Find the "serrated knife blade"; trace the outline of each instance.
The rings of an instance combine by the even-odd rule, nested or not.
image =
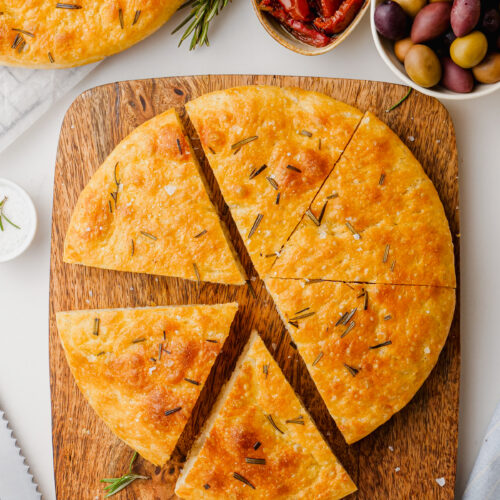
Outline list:
[[[37,486],[34,482],[31,474],[19,447],[18,447],[12,431],[2,410],[0,410],[0,500],[41,500],[41,495],[37,490]]]

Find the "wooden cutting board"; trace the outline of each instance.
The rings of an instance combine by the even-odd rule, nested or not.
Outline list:
[[[255,298],[247,287],[234,287],[204,283],[200,285],[179,279],[117,272],[64,264],[62,260],[64,237],[79,194],[97,168],[118,142],[144,121],[173,106],[184,116],[183,103],[209,91],[245,84],[265,84],[300,87],[325,93],[359,108],[372,111],[395,131],[415,154],[436,186],[444,205],[454,239],[457,270],[459,275],[458,169],[454,129],[447,111],[437,100],[415,92],[400,106],[391,112],[384,111],[406,94],[406,87],[386,83],[328,78],[230,75],[166,78],[115,83],[88,90],[77,98],[66,114],[61,131],[55,174],[52,234],[50,299],[50,360],[55,480],[58,500],[103,498],[100,478],[120,476],[126,472],[133,451],[114,436],[98,418],[79,392],[67,366],[55,326],[55,311],[76,309],[238,301],[240,307],[229,338],[203,391],[198,405],[180,440],[172,462],[160,469],[139,458],[134,467],[135,471],[151,476],[150,481],[137,481],[114,498],[127,499],[175,499],[173,491],[178,469],[223,383],[228,377],[239,353],[253,328],[259,331],[287,377],[303,400],[334,451],[359,487],[359,492],[351,497],[361,500],[388,499],[453,499],[457,446],[460,351],[458,304],[450,335],[435,369],[410,404],[370,436],[351,446],[346,445],[317,392],[300,357],[290,344],[290,339],[262,283],[257,277],[207,164],[203,164],[216,205],[230,232],[255,291]],[[435,480],[442,477],[447,481],[441,488]]]

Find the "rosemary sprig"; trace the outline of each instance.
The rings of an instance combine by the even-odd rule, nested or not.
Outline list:
[[[150,477],[145,476],[132,473],[132,467],[137,455],[135,451],[129,465],[129,469],[128,473],[124,475],[119,478],[105,478],[100,480],[100,482],[109,483],[104,489],[107,493],[105,498],[111,497],[128,486],[134,481],[138,479],[150,479]]]
[[[3,211],[8,198],[7,199],[6,195],[0,203],[0,231],[4,231],[3,223],[2,219],[3,219],[12,226],[18,229],[21,229],[21,227],[12,222],[4,213]]]
[[[187,0],[178,10],[190,6],[190,12],[187,16],[175,29],[172,33],[172,35],[187,25],[186,29],[180,40],[179,47],[184,40],[191,36],[190,50],[200,47],[204,44],[209,46],[208,31],[210,23],[215,16],[219,14],[224,7],[229,3],[229,0]]]

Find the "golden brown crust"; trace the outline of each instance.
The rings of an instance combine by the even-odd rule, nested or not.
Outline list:
[[[285,89],[268,86],[246,86],[206,94],[190,102],[186,106],[224,197],[258,272],[263,276],[270,269],[273,259],[295,227],[340,155],[362,116],[360,111],[325,95],[300,89]],[[259,214],[263,216],[253,235],[249,235]],[[239,147],[235,146],[241,141],[253,137],[258,138]],[[268,177],[274,179],[275,187],[269,182]],[[277,194],[281,197],[276,205]]]
[[[236,303],[219,305],[177,306],[148,308],[75,311],[57,313],[57,326],[70,368],[78,386],[93,408],[116,435],[148,460],[157,465],[163,465],[169,458],[198,398],[199,394],[215,360],[223,345],[238,307]],[[166,416],[165,412],[179,407],[179,411]],[[186,378],[196,381],[199,385],[188,382]],[[163,348],[160,357],[160,344]],[[96,328],[96,317],[99,323]]]
[[[322,437],[258,335],[255,331],[250,338],[249,345],[229,383],[229,392],[215,406],[220,411],[213,416],[212,426],[201,436],[203,443],[198,454],[188,460],[188,464],[176,486],[176,494],[183,498],[230,499],[257,498],[262,499],[340,499],[357,489]],[[265,464],[258,465],[245,463],[247,457],[265,459]],[[234,478],[235,472],[250,481],[255,489]],[[300,417],[303,424],[285,422]],[[274,422],[282,433],[274,428],[267,415],[271,415]],[[257,442],[261,443],[257,450],[253,448]],[[199,442],[193,447],[198,450]]]
[[[449,226],[441,202],[433,185],[414,156],[394,133],[371,113],[367,113],[335,168],[316,197],[311,207],[312,212],[318,219],[326,203],[320,227],[306,215],[285,246],[270,273],[272,277],[299,278],[398,284],[431,285],[455,287],[454,254]]]
[[[58,3],[81,6],[77,9],[57,8],[58,2],[51,0],[4,0],[0,5],[0,64],[38,68],[62,68],[82,65],[97,61],[127,48],[153,33],[171,17],[181,4],[183,0],[70,0]],[[19,29],[28,33],[20,33],[14,29]]]
[[[117,146],[95,173],[79,197],[65,240],[64,261],[109,269],[173,276],[194,280],[200,280],[233,284],[244,284],[246,278],[231,244],[226,238],[217,214],[206,192],[201,172],[174,109],[170,110],[139,126]]]
[[[436,363],[449,331],[455,307],[455,290],[444,287],[348,284],[324,281],[308,284],[303,280],[277,279],[266,279],[266,284],[304,360],[317,387],[336,423],[349,444],[361,439],[386,421],[408,403],[423,383]],[[355,309],[352,317],[338,324],[340,317]]]

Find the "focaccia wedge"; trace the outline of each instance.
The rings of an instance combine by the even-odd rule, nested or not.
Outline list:
[[[0,4],[0,64],[36,68],[55,69],[83,65],[97,61],[127,48],[153,33],[173,15],[181,4],[183,0],[68,0],[61,2],[50,0],[3,0]]]
[[[339,281],[442,286],[456,287],[453,246],[447,218],[435,188],[418,161],[392,130],[371,113],[366,113],[343,155],[315,198],[311,207],[273,265],[270,276],[284,278],[329,279]]]
[[[328,409],[349,444],[366,436],[389,419],[410,401],[435,366],[450,329],[455,307],[455,290],[445,287],[349,284],[327,281],[311,281],[271,278],[266,280],[266,285]]]
[[[96,267],[169,276],[230,284],[245,284],[245,276],[231,242],[225,236],[226,230],[207,194],[205,180],[175,111],[170,110],[157,116],[138,127],[118,145],[94,174],[80,195],[67,232],[64,247],[64,261]]]
[[[236,303],[216,305],[173,306],[126,309],[111,309],[57,312],[57,327],[70,369],[80,390],[96,412],[108,426],[112,432],[153,464],[162,465],[169,459],[192,411],[214,362],[226,339],[238,307]]]
[[[291,499],[340,499],[357,489],[324,440],[261,339],[254,330],[237,364],[235,371],[220,395],[202,432],[192,448],[176,486],[176,494],[185,499],[244,499],[248,498]]]
[[[199,136],[205,153],[236,224],[258,273],[263,277],[269,270],[276,255],[299,222],[303,214],[333,167],[361,119],[362,113],[358,110],[323,94],[293,88],[289,89],[269,86],[245,86],[206,94],[186,104],[188,114]]]

